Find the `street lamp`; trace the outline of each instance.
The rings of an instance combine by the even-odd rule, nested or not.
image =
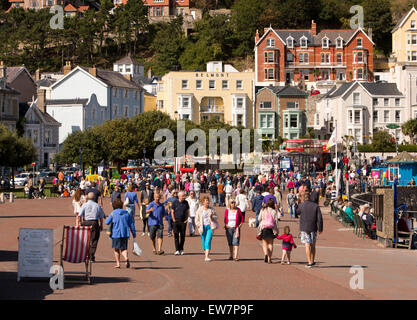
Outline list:
[[[80,156],[80,168],[82,171],[82,175],[84,178],[84,172],[82,164],[82,147],[79,148]]]
[[[144,164],[146,160],[146,148],[143,148],[143,153],[144,157],[143,155],[144,159]]]

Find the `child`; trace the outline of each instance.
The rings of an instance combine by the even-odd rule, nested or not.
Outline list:
[[[149,198],[145,198],[144,201],[144,203],[142,203],[140,213],[140,218],[142,219],[143,223],[143,229],[142,236],[144,236],[145,235],[146,227],[148,227],[148,236],[149,234],[149,230],[148,221],[149,213],[146,213],[146,208],[148,207],[149,203]]]
[[[281,261],[281,265],[282,264],[286,263],[284,262],[285,258],[287,260],[287,264],[291,264],[290,259],[291,259],[291,255],[292,247],[296,248],[297,247],[295,243],[294,242],[293,237],[290,232],[290,227],[285,225],[284,230],[284,234],[276,238],[278,239],[282,239],[283,241],[282,246],[283,252]]]

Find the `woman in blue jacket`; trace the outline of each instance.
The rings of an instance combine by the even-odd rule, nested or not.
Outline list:
[[[128,257],[128,253],[127,249],[130,232],[132,233],[133,238],[136,238],[136,232],[135,228],[134,221],[129,213],[125,210],[123,210],[123,204],[120,198],[118,198],[112,203],[114,211],[110,214],[106,221],[107,226],[108,225],[113,222],[111,235],[112,243],[112,248],[114,249],[114,253],[116,261],[116,266],[114,267],[120,269],[120,253],[126,261],[126,268],[130,268],[130,263]]]

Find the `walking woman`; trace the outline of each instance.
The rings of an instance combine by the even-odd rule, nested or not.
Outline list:
[[[74,194],[73,200],[72,202],[74,215],[75,215],[77,218],[79,214],[82,206],[84,202],[85,202],[83,196],[82,198],[82,194],[81,189],[77,189]]]
[[[127,199],[129,199],[129,203],[126,205],[126,209],[131,216],[133,221],[134,221],[135,217],[135,201],[137,205],[139,210],[140,210],[140,208],[136,192],[133,192],[133,186],[130,184],[129,183],[124,199],[125,203]]]
[[[110,214],[106,221],[107,226],[112,222],[112,230],[111,234],[112,244],[112,248],[114,249],[114,253],[116,262],[115,268],[120,269],[120,255],[122,255],[126,262],[126,268],[130,268],[130,263],[128,257],[128,253],[127,249],[130,232],[132,233],[133,238],[136,238],[136,232],[135,228],[134,221],[129,213],[125,210],[123,210],[123,203],[118,197],[113,203],[113,207],[114,211]]]
[[[202,200],[202,206],[199,207],[196,213],[195,221],[197,229],[201,236],[202,242],[202,247],[205,253],[205,261],[210,263],[211,259],[209,257],[211,247],[211,243],[214,229],[217,229],[218,225],[217,219],[218,219],[217,215],[213,207],[210,207],[210,201],[208,196],[204,196]]]
[[[230,253],[229,260],[239,261],[238,256],[238,252],[240,241],[240,228],[243,223],[243,216],[240,210],[236,205],[236,200],[232,198],[229,201],[229,207],[225,211],[225,216],[224,220],[227,240],[228,242]]]
[[[279,214],[275,208],[275,204],[272,198],[267,201],[265,208],[264,206],[259,215],[259,220],[258,235],[262,241],[262,244],[265,257],[265,263],[272,263],[273,243],[274,240],[278,234],[278,222]]]

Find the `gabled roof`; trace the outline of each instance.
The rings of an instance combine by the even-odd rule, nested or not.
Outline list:
[[[33,112],[37,113],[39,116],[42,122],[52,125],[56,125],[61,126],[61,123],[54,119],[51,115],[46,112],[42,112],[37,106],[37,101],[39,100],[35,100],[27,109],[26,108],[25,106],[22,106],[22,110],[23,112],[25,108],[26,110],[24,115],[25,117],[28,111],[29,113],[29,110],[33,110]]]
[[[127,56],[126,56],[115,62],[114,64],[126,64],[141,65],[138,61],[129,55]]]
[[[412,155],[405,151],[402,152],[392,159],[391,159],[385,162],[389,163],[417,163],[417,157],[412,156]]]
[[[417,13],[417,10],[416,10],[413,5],[412,9],[410,9],[408,13],[404,14],[402,18],[401,18],[397,24],[391,32],[393,33],[398,29],[403,26],[403,25],[408,19],[412,12],[413,12]]]
[[[27,70],[25,66],[16,66],[12,67],[7,67],[6,70],[6,82],[9,83],[13,82],[22,72],[26,72],[30,79],[35,83],[35,82],[28,70]]]
[[[132,89],[143,90],[143,87],[137,84],[133,81],[126,79],[123,75],[118,72],[110,70],[97,69],[97,78],[108,85],[108,86],[115,87],[128,88]],[[89,69],[84,67],[79,67],[85,70],[84,71],[88,72]]]
[[[369,37],[364,30],[360,27],[357,29],[356,30],[356,31],[346,43],[347,44],[355,37],[358,32],[362,32],[374,46],[375,44]]]
[[[89,6],[79,6],[78,11],[82,12],[87,11],[89,10]]]
[[[266,86],[262,87],[260,86],[255,88],[255,90],[256,94],[263,90],[267,89],[272,91],[272,92],[278,96],[302,96],[304,97],[309,95],[305,92],[294,86]]]
[[[378,96],[403,96],[403,95],[398,89],[396,84],[395,83],[375,82],[362,82],[364,83],[360,83],[371,95]]]
[[[277,30],[276,32],[282,39],[286,39],[290,36],[294,38],[294,46],[295,46],[300,43],[300,39],[304,36],[307,40],[307,45],[312,45],[314,40],[311,31],[306,29],[307,30]]]
[[[284,45],[286,44],[281,36],[279,35],[278,34],[272,27],[268,27],[270,28],[264,32],[263,36],[261,37],[255,45],[255,47],[258,46],[258,45],[267,35],[271,30]]]
[[[78,10],[71,4],[67,4],[69,5],[65,6],[64,11],[71,12],[75,12]]]
[[[340,37],[341,38],[347,43],[347,40],[351,38],[355,31],[354,29],[343,29],[339,30],[322,30],[314,37],[315,43],[316,44],[321,46],[322,40],[325,37],[329,38],[330,44],[336,44],[336,39]]]

